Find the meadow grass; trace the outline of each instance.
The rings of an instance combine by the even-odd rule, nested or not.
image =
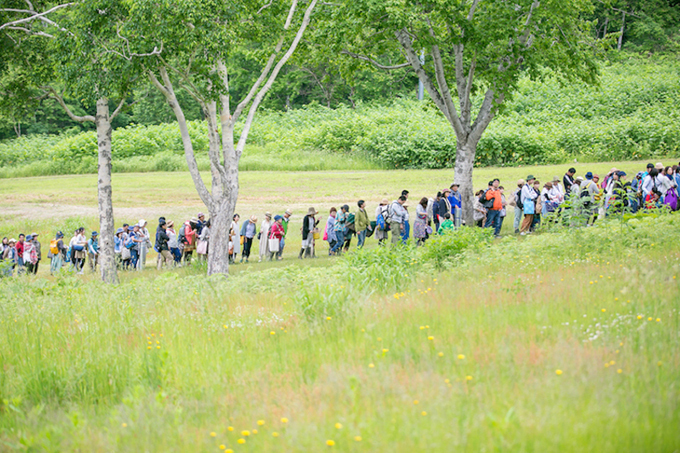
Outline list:
[[[296,264],[251,267],[227,280],[202,276],[199,269],[132,274],[116,287],[67,275],[52,280],[36,277],[0,279],[0,338],[0,445],[6,450],[55,451],[338,451],[674,451],[680,446],[678,300],[680,216],[662,215],[519,238],[490,239],[487,230],[472,229],[466,244],[454,249],[448,238],[435,239],[425,247],[367,250],[316,266]]]

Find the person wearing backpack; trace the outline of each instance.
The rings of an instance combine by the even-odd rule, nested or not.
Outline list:
[[[535,200],[538,198],[539,194],[533,189],[533,185],[536,181],[533,175],[527,175],[526,182],[522,188],[521,193],[521,202],[523,206],[524,219],[523,220],[520,229],[520,234],[523,235],[530,233],[534,222],[534,216],[536,212],[536,204]]]
[[[50,241],[50,256],[51,260],[50,267],[50,274],[53,275],[58,272],[61,268],[63,266],[66,254],[66,248],[64,245],[63,240],[64,234],[60,231],[58,231],[54,239]]]
[[[444,217],[446,213],[452,213],[453,210],[449,198],[451,191],[450,189],[443,189],[441,193],[441,197],[439,203],[438,223],[441,224],[445,219]]]
[[[500,229],[501,223],[500,218],[501,210],[503,209],[501,192],[498,188],[500,182],[497,178],[492,181],[490,186],[484,195],[484,201],[481,201],[487,210],[487,214],[485,228],[493,228],[495,237],[500,237]]]
[[[329,212],[329,216],[326,223],[324,235],[323,240],[327,241],[329,245],[329,250],[328,255],[331,256],[331,251],[337,242],[337,237],[334,230],[335,218],[337,214],[337,210],[335,207],[331,207]]]
[[[407,200],[406,196],[402,195],[390,205],[390,229],[392,233],[391,244],[395,245],[401,241],[406,228],[405,223],[407,219],[407,214],[406,210],[403,206]]]
[[[379,245],[384,245],[384,243],[388,237],[389,227],[390,223],[389,206],[388,207],[389,202],[386,198],[381,201],[380,205],[376,209],[376,238],[378,239]]]
[[[161,270],[164,260],[168,269],[172,266],[174,260],[172,255],[169,249],[169,244],[170,238],[167,232],[167,224],[164,218],[164,222],[160,226],[156,239],[156,245],[160,258],[157,263],[157,270]]]
[[[512,193],[508,205],[514,208],[514,222],[513,226],[515,234],[519,234],[523,211],[523,205],[521,199],[521,193],[522,189],[525,184],[524,178],[517,181],[517,188]]]
[[[346,222],[347,222],[349,207],[348,205],[343,205],[340,211],[336,214],[334,226],[334,230],[337,242],[330,250],[331,255],[336,255],[340,253],[344,244],[345,238]],[[302,250],[301,252],[300,259],[302,256]]]
[[[93,231],[91,237],[87,243],[88,257],[88,261],[92,272],[95,273],[98,262],[99,253],[98,244],[98,233],[95,231]]]

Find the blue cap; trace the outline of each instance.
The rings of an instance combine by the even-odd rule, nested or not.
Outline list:
[[[56,238],[59,239],[64,237],[64,236],[63,232],[59,231],[56,234]]]
[[[282,220],[283,218],[282,216],[278,215],[277,214],[274,218],[275,221]]]
[[[122,228],[118,228],[116,232],[116,234],[119,234],[124,232],[124,229]]]
[[[592,179],[593,175],[593,173],[591,172],[587,172],[585,175],[586,179]]]
[[[26,242],[27,241],[31,241],[33,237],[32,235],[29,235],[25,237]]]
[[[617,174],[619,177],[623,177],[627,175],[626,172],[622,171],[618,171]]]
[[[97,231],[93,231],[92,234],[92,236],[94,236],[98,235]]]

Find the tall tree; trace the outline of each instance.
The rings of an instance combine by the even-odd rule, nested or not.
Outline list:
[[[92,122],[96,125],[98,146],[98,197],[100,229],[99,262],[103,281],[114,284],[118,281],[114,250],[114,225],[111,180],[111,121],[121,112],[134,79],[133,65],[119,59],[112,53],[126,44],[118,35],[116,25],[127,15],[126,2],[118,0],[93,0],[50,7],[24,0],[30,7],[28,13],[13,7],[2,10],[5,14],[13,13],[21,17],[3,22],[10,25],[3,29],[12,44],[11,60],[4,66],[4,75],[12,73],[27,86],[32,87],[16,94],[26,97],[37,89],[56,101],[73,120],[79,122]],[[96,115],[75,115],[63,99],[65,92],[96,106]],[[110,99],[118,99],[114,112],[110,112]]]
[[[128,49],[117,54],[123,60],[140,62],[154,86],[162,93],[175,115],[180,129],[188,167],[198,194],[208,209],[211,219],[210,253],[208,260],[208,274],[228,274],[228,234],[239,191],[238,167],[258,108],[282,69],[298,46],[309,24],[318,0],[261,1],[241,0],[226,2],[219,0],[183,0],[180,8],[176,2],[157,2],[153,0],[131,0],[133,15],[119,33],[130,43]],[[177,97],[175,85],[180,86],[195,98],[201,107],[208,126],[209,142],[207,153],[210,161],[211,185],[210,190],[199,173],[192,141],[186,122],[184,110]],[[260,70],[244,96],[235,101],[229,87],[233,82],[231,74],[235,73],[232,56],[247,51],[262,62]],[[148,56],[137,58],[143,52]],[[240,135],[235,129],[240,125]]]
[[[477,144],[506,99],[512,95],[522,74],[541,78],[542,68],[549,67],[565,78],[595,82],[597,74],[591,26],[583,17],[592,12],[592,2],[587,0],[443,0],[345,0],[324,7],[330,54],[341,53],[385,70],[399,70],[407,66],[414,70],[429,95],[455,132],[457,138],[454,181],[460,184],[463,198],[463,217],[470,226],[473,221],[473,192],[472,177]],[[392,55],[396,50],[403,56],[401,61],[384,61],[383,55]],[[473,104],[473,95],[478,91],[484,93],[481,105]]]

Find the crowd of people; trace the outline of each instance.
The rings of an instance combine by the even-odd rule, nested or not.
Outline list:
[[[473,204],[475,226],[493,229],[495,236],[499,236],[509,206],[514,208],[514,233],[523,235],[532,233],[544,218],[557,222],[565,212],[583,225],[591,225],[601,216],[624,212],[664,208],[674,211],[678,209],[678,188],[680,184],[680,166],[665,166],[658,162],[639,172],[628,181],[626,172],[613,168],[602,178],[590,171],[579,177],[575,168],[570,168],[562,178],[556,177],[542,184],[532,175],[518,181],[517,186],[507,197],[499,179],[490,180],[487,188],[476,192]],[[411,214],[414,210],[412,238],[419,247],[432,235],[454,230],[462,226],[462,199],[458,184],[453,184],[430,198],[422,196],[409,213],[409,191],[404,189],[394,201],[383,199],[376,208],[374,217],[369,215],[365,200],[359,200],[353,210],[348,204],[330,208],[324,227],[320,227],[319,211],[311,207],[302,218],[300,259],[316,257],[316,247],[323,241],[328,243],[328,255],[341,255],[350,248],[353,237],[357,236],[357,247],[362,249],[367,238],[375,235],[381,246],[390,239],[392,244],[405,244],[411,236]],[[124,224],[115,231],[114,246],[117,265],[122,270],[142,270],[147,262],[147,255],[151,249],[157,253],[156,268],[188,265],[194,260],[205,261],[210,251],[211,221],[202,212],[177,227],[173,221],[160,217],[153,237],[144,218],[132,225]],[[293,211],[288,209],[280,216],[266,212],[258,229],[258,218],[254,215],[242,223],[238,213],[233,216],[229,232],[228,251],[230,262],[248,263],[256,240],[258,261],[282,259]],[[51,241],[47,256],[50,260],[50,272],[54,274],[65,266],[82,275],[87,261],[91,272],[96,272],[99,256],[98,232],[92,231],[87,238],[84,227],[77,228],[68,242],[64,242],[64,235],[60,230]],[[39,234],[35,232],[27,236],[20,234],[17,239],[3,237],[0,252],[4,275],[37,273],[42,256]]]

